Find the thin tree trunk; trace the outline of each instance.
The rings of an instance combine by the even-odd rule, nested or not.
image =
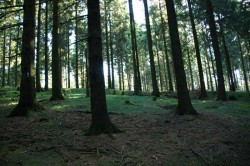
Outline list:
[[[202,66],[201,59],[201,57],[200,52],[198,39],[195,25],[194,21],[194,17],[191,4],[190,0],[187,0],[188,3],[189,13],[192,29],[194,41],[195,47],[196,56],[198,67],[199,76],[200,88],[200,92],[199,99],[206,99],[207,97],[207,95],[205,85]]]
[[[42,0],[39,0],[38,11],[37,17],[38,15],[37,22],[37,43],[36,58],[36,92],[40,92],[42,91],[40,79],[40,44],[41,28],[41,10]]]
[[[213,82],[212,78],[210,65],[209,60],[207,49],[207,45],[206,47],[207,44],[205,44],[205,52],[206,60],[208,68],[208,71],[210,83],[211,87],[210,85],[211,89],[211,91],[214,91]],[[205,41],[204,39],[205,43],[208,43]]]
[[[90,93],[89,80],[89,59],[88,55],[89,57],[88,53],[88,49],[86,47],[85,51],[86,65],[86,96],[84,97],[90,97]]]
[[[45,67],[44,65],[45,69],[44,69],[45,71],[45,85],[44,90],[47,91],[48,91],[48,68],[49,70],[48,65],[49,61],[48,52],[48,8],[49,2],[47,1],[46,0],[45,16],[45,43],[44,50],[45,48],[44,54],[45,58],[44,62],[45,60]]]
[[[108,32],[108,25],[107,14],[108,16],[107,12],[108,8],[107,10],[107,4],[106,0],[104,0],[104,4],[105,10],[104,9],[105,15],[104,13],[105,25],[105,42],[106,46],[105,44],[106,50],[107,63],[108,71],[108,76],[107,74],[108,78],[108,87],[110,90],[112,86],[111,83],[111,76],[110,71],[111,73],[110,68],[110,62],[109,47]]]
[[[16,44],[15,55],[16,53],[15,58],[15,87],[19,86],[18,85],[18,56],[19,52],[18,54],[19,50],[19,41],[20,27],[18,27],[17,30],[17,38],[16,36],[17,39]]]
[[[12,55],[11,49],[12,35],[11,30],[9,36],[9,41],[8,56],[8,66],[7,81],[7,85],[10,86],[10,77],[11,63],[11,53]]]
[[[79,52],[78,45],[78,3],[76,3],[75,6],[75,12],[76,16],[75,25],[76,23],[75,30],[75,39],[76,37],[75,41],[76,39],[75,52],[75,80],[76,88],[79,88],[79,81],[78,76],[79,78],[78,65],[79,59],[78,50]]]
[[[218,83],[217,96],[217,100],[219,100],[226,101],[227,99],[225,88],[224,80],[223,76],[222,63],[221,57],[218,40],[216,29],[216,26],[213,13],[213,8],[211,0],[206,0],[207,10],[206,8],[208,22],[211,36],[212,40],[212,43],[214,51],[215,56],[217,73]]]
[[[113,45],[112,32],[112,28],[111,17],[111,13],[109,13],[109,19],[110,33],[110,51],[111,65],[111,78],[112,76],[111,83],[111,88],[114,89],[115,89],[115,85],[114,74],[114,59],[113,55],[114,57],[113,50]]]
[[[163,84],[162,71],[161,67],[159,54],[158,51],[159,51],[158,48],[157,39],[156,42],[156,50],[157,60],[159,73],[160,83],[161,91],[163,91]]]
[[[5,63],[6,59],[6,30],[4,30],[3,45],[3,53],[2,68],[2,87],[4,87],[6,82],[5,81],[5,69],[6,61]]]
[[[245,65],[243,56],[243,52],[242,49],[239,35],[237,35],[237,38],[240,51],[240,57],[242,66],[242,70],[244,78],[245,88],[247,92],[249,92],[248,81],[246,73]]]
[[[154,96],[159,97],[160,95],[159,89],[156,77],[156,72],[155,67],[154,56],[152,46],[153,45],[152,42],[152,38],[150,24],[148,9],[147,0],[143,0],[144,4],[145,15],[146,25],[147,33],[148,47],[150,63],[151,75],[153,91],[152,94]]]
[[[67,61],[67,76],[68,88],[70,88],[70,37],[69,26],[68,29],[68,36],[67,34],[68,38],[68,46]]]
[[[178,101],[178,106],[176,112],[179,115],[189,114],[196,115],[198,114],[191,104],[191,100],[189,94],[189,92],[187,86],[186,78],[182,56],[181,47],[178,30],[176,16],[174,4],[173,0],[166,0],[167,11],[168,19],[169,31],[170,35],[172,52],[172,56],[174,64],[175,73],[177,89]]]
[[[187,46],[187,52],[188,60],[188,64],[190,76],[191,81],[190,79],[191,83],[191,89],[193,92],[195,88],[194,87],[194,82],[192,68],[191,59],[189,49]]]
[[[236,89],[233,77],[231,63],[230,57],[228,49],[225,38],[223,25],[222,25],[221,21],[222,21],[220,17],[219,18],[220,34],[222,42],[223,48],[226,64],[227,72],[229,83],[229,87],[230,91],[235,91]]]
[[[167,48],[166,35],[165,27],[164,22],[162,11],[160,3],[159,5],[160,9],[161,21],[161,26],[163,38],[164,50],[166,59],[167,69],[168,77],[169,91],[173,91],[172,75],[170,69],[170,65],[168,52]]]
[[[137,49],[136,35],[135,31],[135,27],[134,16],[132,0],[128,0],[129,5],[130,21],[131,38],[132,52],[133,63],[134,79],[134,94],[138,96],[141,90],[140,75],[138,58]]]

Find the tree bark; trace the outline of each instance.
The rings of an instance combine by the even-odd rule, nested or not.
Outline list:
[[[227,99],[225,88],[224,80],[223,76],[222,63],[221,57],[218,40],[216,29],[216,26],[214,18],[213,9],[212,3],[211,0],[205,0],[207,9],[206,7],[207,18],[209,26],[210,34],[211,34],[212,42],[213,47],[215,56],[217,73],[218,83],[217,96],[217,100],[219,100],[226,101]]]
[[[11,86],[10,83],[10,77],[11,63],[11,57],[12,59],[11,54],[12,54],[11,50],[12,52],[11,48],[12,36],[11,29],[10,31],[9,34],[10,32],[9,37],[9,41],[8,56],[8,66],[7,81],[7,85],[10,86]]]
[[[143,0],[144,4],[145,16],[146,23],[147,35],[148,47],[150,62],[151,75],[153,91],[152,94],[154,96],[159,97],[160,95],[159,89],[156,77],[156,73],[155,66],[153,50],[152,45],[152,39],[150,23],[148,9],[147,0]]]
[[[128,0],[129,5],[130,21],[131,38],[132,52],[133,65],[134,79],[134,93],[135,95],[139,95],[141,90],[141,86],[139,66],[139,62],[137,49],[137,45],[135,29],[135,25],[134,16],[132,0]]]
[[[240,57],[242,66],[242,70],[244,78],[246,92],[249,92],[248,81],[246,73],[245,65],[243,56],[243,52],[242,49],[239,35],[237,35],[237,38],[240,51]]]
[[[71,85],[70,80],[70,37],[69,26],[68,29],[68,46],[67,61],[67,76],[68,88],[70,88],[70,83]]]
[[[91,103],[91,110],[92,118],[91,125],[86,135],[97,135],[102,133],[106,133],[111,134],[119,131],[111,122],[108,115],[107,111],[105,91],[104,75],[103,70],[102,47],[101,28],[100,15],[99,0],[87,0],[88,14],[88,42],[89,64],[89,77],[90,81]]]
[[[168,77],[169,91],[173,91],[172,75],[170,69],[170,65],[168,52],[167,48],[169,47],[167,47],[166,36],[165,27],[163,17],[161,6],[159,3],[160,10],[161,20],[161,26],[163,38],[164,49],[167,68]]]
[[[110,62],[109,47],[108,32],[108,25],[107,14],[108,16],[107,12],[108,8],[107,10],[107,4],[106,0],[104,0],[104,5],[105,9],[104,13],[105,12],[104,16],[105,22],[105,42],[106,46],[105,44],[106,50],[107,63],[108,71],[108,76],[107,74],[108,78],[108,87],[110,90],[112,86],[111,83],[111,76],[110,71],[111,73],[110,68]]]
[[[43,1],[39,0],[38,8],[38,12],[37,17],[38,15],[37,22],[37,40],[36,61],[36,92],[40,92],[42,91],[40,79],[40,44],[41,28],[41,8],[42,2]]]
[[[49,2],[47,1],[46,0],[45,16],[45,43],[44,50],[45,48],[44,52],[45,60],[44,59],[45,63],[45,83],[44,90],[47,91],[48,91],[48,65],[49,61],[48,52],[48,8]]]
[[[23,20],[24,22],[22,39],[21,66],[21,71],[22,73],[20,87],[20,96],[19,101],[17,105],[13,110],[10,115],[11,116],[27,116],[29,111],[37,110],[36,109],[36,99],[35,88],[34,69],[34,65],[35,49],[34,44],[35,46],[35,0],[24,0],[24,16]]]
[[[79,78],[79,74],[78,67],[79,69],[78,65],[79,59],[78,50],[79,52],[78,45],[78,3],[76,3],[75,6],[75,11],[76,15],[75,26],[76,24],[75,29],[75,41],[76,39],[75,48],[75,80],[76,88],[79,88],[79,81],[78,76]]]
[[[58,28],[59,22],[59,11],[58,0],[53,0],[53,21],[52,40],[52,96],[50,99],[51,101],[56,100],[64,100],[64,97],[62,96],[61,87],[61,73],[60,66],[59,47],[59,26]]]
[[[180,43],[178,30],[176,16],[173,0],[166,0],[167,11],[168,19],[169,31],[170,35],[172,52],[172,56],[174,64],[174,67],[176,80],[178,100],[178,106],[176,112],[178,115],[182,115],[187,114],[196,115],[198,114],[191,104],[191,101],[187,87],[186,77],[184,69],[183,61],[182,56],[181,47]]]
[[[5,69],[6,61],[5,63],[6,59],[6,30],[4,30],[3,45],[3,52],[2,67],[2,87],[4,87],[6,83],[5,80]]]
[[[108,20],[109,18],[108,22],[109,20],[110,33],[109,31],[110,37],[109,35],[110,39],[109,41],[110,43],[109,42],[110,49],[110,57],[111,65],[110,63],[111,67],[111,88],[114,89],[115,89],[115,85],[114,74],[114,61],[113,46],[112,31],[111,15],[110,11],[109,14]]]
[[[199,99],[206,99],[207,97],[207,95],[205,85],[203,71],[202,67],[201,58],[200,52],[198,39],[195,25],[194,21],[194,17],[191,4],[190,0],[187,0],[188,4],[189,11],[189,15],[191,23],[193,35],[195,47],[196,56],[198,67],[199,76],[200,88],[200,92]]]
[[[16,42],[16,46],[15,53],[16,54],[15,57],[15,87],[19,86],[18,85],[18,55],[20,42],[19,41],[20,27],[18,27],[17,30],[17,37],[15,38],[17,38]]]

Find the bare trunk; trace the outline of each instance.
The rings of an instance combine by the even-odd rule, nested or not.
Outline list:
[[[225,88],[224,80],[223,76],[222,63],[221,57],[218,40],[216,29],[216,26],[213,13],[213,8],[211,0],[206,0],[207,10],[207,17],[211,36],[212,40],[212,43],[214,51],[215,56],[217,73],[218,83],[217,96],[217,100],[219,100],[226,101],[227,99]]]

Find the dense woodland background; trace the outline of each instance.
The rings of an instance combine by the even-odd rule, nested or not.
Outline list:
[[[213,165],[217,166],[230,165],[249,165],[250,141],[249,81],[250,75],[250,0],[244,0],[112,0],[67,0],[0,0],[0,84],[0,165],[196,165]]]
[[[135,83],[139,85],[139,90],[148,91],[153,91],[151,68],[153,62],[149,60],[149,54],[153,54],[155,78],[160,91],[171,91],[176,90],[171,52],[166,5],[164,1],[149,1],[148,9],[151,31],[150,39],[148,39],[146,28],[146,22],[142,20],[138,23],[134,21],[132,8],[129,9],[128,3],[133,1],[115,0],[117,1],[101,1],[100,7],[101,15],[103,55],[105,70],[106,87],[113,89],[132,90],[136,89]],[[244,0],[240,1],[234,0],[230,1],[226,0],[221,1],[213,0],[214,13],[222,61],[223,72],[226,90],[236,91],[249,91],[248,85],[249,73],[249,2]],[[178,25],[178,30],[180,38],[184,64],[187,80],[189,90],[199,90],[201,86],[199,75],[201,69],[206,90],[212,91],[216,91],[217,87],[217,78],[214,51],[213,51],[204,2],[195,0],[195,1],[175,1]],[[78,88],[87,86],[87,70],[88,64],[86,59],[87,55],[87,10],[86,1],[59,1],[59,18],[58,22],[59,28],[59,52],[61,81],[63,88]],[[11,1],[6,0],[0,2],[1,8],[1,45],[0,49],[1,55],[1,86],[10,86],[19,87],[21,75],[21,53],[23,26],[23,1],[19,0]],[[35,61],[36,91],[38,92],[42,89],[47,90],[52,87],[51,77],[52,47],[52,30],[53,26],[52,17],[52,1],[45,1],[41,0],[36,2],[36,26]],[[201,68],[199,68],[195,49],[194,36],[192,29],[192,24],[194,24],[197,36]],[[137,4],[144,5],[141,0]],[[141,11],[134,11],[136,14]],[[152,46],[148,47],[149,42]]]

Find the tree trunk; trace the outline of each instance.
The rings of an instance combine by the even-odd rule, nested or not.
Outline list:
[[[110,62],[109,47],[108,32],[108,25],[107,14],[108,16],[107,12],[108,8],[107,10],[107,4],[106,0],[104,0],[104,4],[105,10],[104,9],[105,15],[104,13],[105,25],[105,41],[106,53],[107,61],[108,73],[107,77],[108,75],[108,88],[111,89],[111,81],[110,66]]]
[[[104,75],[103,70],[102,49],[101,28],[100,15],[99,0],[94,1],[92,0],[88,0],[87,4],[88,8],[88,41],[89,63],[89,75],[90,81],[91,103],[91,110],[92,118],[91,125],[86,135],[97,135],[102,133],[106,133],[111,134],[119,131],[111,122],[108,115],[107,111],[105,91]]]
[[[88,58],[89,60],[88,55],[88,50],[86,47],[85,52],[86,64],[85,68],[86,66],[86,96],[84,97],[88,97],[86,98],[90,97],[90,93],[89,80],[89,62]]]
[[[154,96],[159,97],[160,95],[159,89],[156,77],[156,72],[155,67],[154,56],[152,46],[152,40],[150,24],[148,9],[147,0],[143,0],[144,4],[145,15],[146,25],[147,33],[148,47],[150,62],[151,75],[153,91],[152,94]]]
[[[206,4],[207,10],[206,8],[208,22],[211,36],[212,40],[212,43],[214,51],[216,63],[217,73],[218,83],[217,96],[217,100],[219,100],[226,101],[227,99],[225,88],[224,80],[223,76],[222,63],[221,57],[218,40],[216,29],[216,26],[213,13],[213,8],[211,0],[206,0]]]
[[[2,68],[2,87],[4,87],[6,82],[5,81],[5,69],[6,61],[5,63],[6,59],[6,30],[4,30],[3,46],[3,53]]]
[[[189,11],[189,15],[191,23],[193,35],[195,47],[196,57],[198,66],[199,76],[200,88],[200,92],[199,99],[206,99],[207,97],[207,95],[205,85],[204,79],[202,66],[201,59],[200,51],[199,46],[197,34],[195,25],[194,21],[194,17],[191,4],[190,0],[187,0],[188,4]]]
[[[47,91],[48,91],[48,65],[49,61],[48,54],[48,8],[49,2],[47,1],[46,0],[45,16],[45,45],[44,47],[45,51],[44,49],[45,64],[44,69],[45,67],[44,71],[45,69],[45,83],[44,90]]]
[[[191,89],[193,92],[195,88],[194,87],[194,82],[192,68],[191,59],[189,49],[187,46],[187,52],[188,60],[188,64],[190,76],[191,81],[190,79],[191,83]]]
[[[9,37],[9,41],[8,56],[8,66],[7,81],[7,85],[10,86],[11,86],[10,83],[10,77],[11,63],[11,57],[12,59],[11,54],[12,54],[11,49],[12,36],[11,29],[10,32]]]
[[[242,66],[242,70],[244,78],[246,92],[249,92],[248,81],[246,73],[245,65],[243,56],[243,52],[242,49],[239,35],[237,35],[237,38],[240,51],[240,57]]]
[[[67,61],[67,76],[68,88],[70,88],[70,37],[69,26],[68,29],[68,36],[67,34],[68,38],[68,46]]]
[[[168,19],[169,30],[171,42],[172,54],[174,65],[177,89],[178,101],[178,107],[176,111],[177,114],[180,115],[189,114],[196,115],[198,114],[191,104],[191,101],[187,87],[186,77],[184,69],[183,61],[182,56],[181,47],[180,43],[178,30],[176,16],[173,0],[166,0],[167,11]]]
[[[43,1],[39,0],[38,11],[37,17],[38,15],[37,22],[37,43],[36,58],[36,92],[40,92],[42,91],[40,79],[40,44],[41,28],[41,8],[42,2]]]
[[[220,21],[219,19],[220,32],[223,48],[226,64],[227,72],[229,83],[229,90],[232,91],[236,91],[235,83],[233,77],[232,69],[231,66],[231,62],[228,49],[225,38],[223,24],[222,26],[221,20],[219,17]]]
[[[161,91],[163,91],[163,83],[162,72],[160,60],[159,51],[158,53],[159,50],[158,49],[157,38],[156,41],[156,50],[157,60],[159,73],[160,83]]]
[[[76,42],[75,49],[75,80],[76,88],[79,88],[79,81],[78,77],[79,77],[78,67],[78,63],[79,59],[78,52],[79,51],[78,48],[78,3],[76,3],[75,6],[75,15],[76,13],[75,18],[76,16],[75,25],[76,23],[75,30],[75,36],[76,34],[75,38]]]
[[[160,9],[161,21],[161,26],[163,38],[164,49],[167,68],[168,77],[169,91],[173,91],[172,75],[170,69],[170,65],[168,52],[167,47],[168,49],[167,45],[166,38],[165,26],[162,12],[161,5],[159,4]]]
[[[35,46],[35,1],[28,0],[24,0],[24,6],[23,4],[24,9],[23,30],[22,40],[21,65],[21,71],[22,73],[20,87],[20,96],[18,104],[11,113],[10,116],[27,116],[29,111],[32,111],[36,109],[36,97],[35,90],[34,69],[34,65],[35,49],[34,44]]]
[[[53,21],[52,40],[52,98],[51,96],[50,100],[64,100],[64,97],[62,96],[61,87],[61,73],[60,66],[59,47],[59,32],[58,34],[59,28],[59,11],[58,0],[53,0]]]
[[[207,49],[207,44],[205,44],[205,52],[206,60],[208,67],[208,71],[210,82],[211,87],[210,85],[211,88],[211,91],[214,91],[213,83],[211,71],[209,60]],[[208,43],[205,41],[204,39],[205,43]]]
[[[20,43],[19,45],[20,42],[19,41],[20,27],[21,26],[18,26],[17,31],[17,37],[15,38],[17,38],[16,42],[16,46],[15,53],[16,54],[15,57],[15,87],[19,86],[18,85],[18,61],[19,47]]]
[[[138,59],[137,46],[136,38],[135,27],[134,16],[132,0],[128,0],[129,5],[130,21],[131,38],[132,52],[133,64],[134,80],[134,93],[135,95],[139,95],[141,90],[140,76],[139,65]]]
[[[110,34],[110,57],[111,61],[110,59],[111,63],[111,79],[112,77],[111,82],[111,88],[114,89],[115,89],[115,85],[114,74],[114,59],[113,55],[114,57],[113,50],[113,45],[112,32],[112,28],[111,17],[111,13],[109,13],[109,20]]]

